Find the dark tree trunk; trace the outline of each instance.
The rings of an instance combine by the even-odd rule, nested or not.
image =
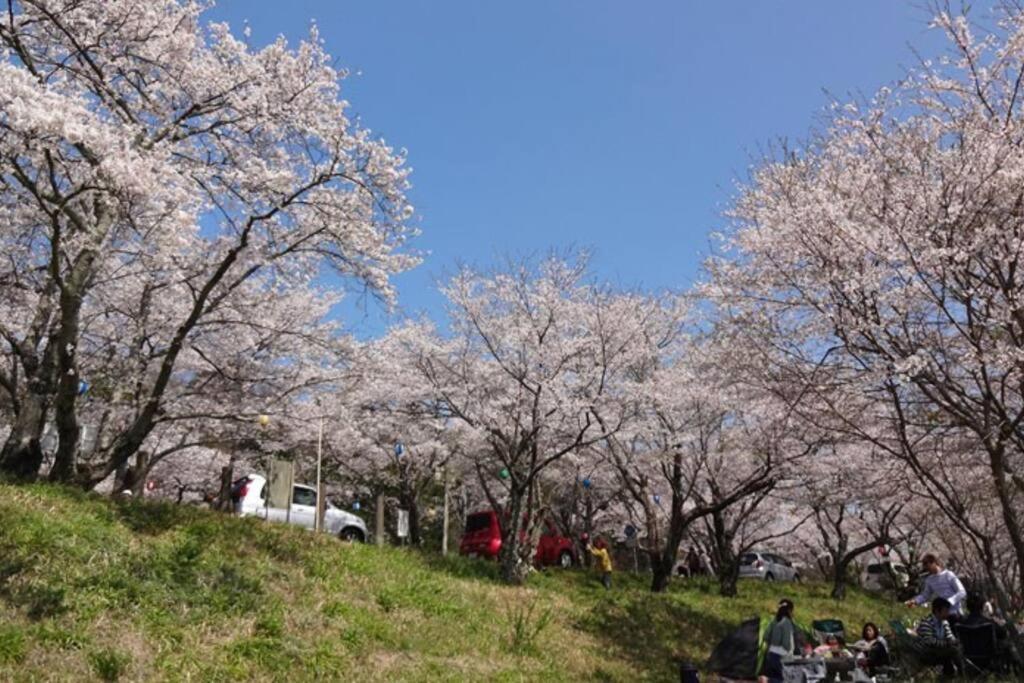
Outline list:
[[[655,555],[651,557],[652,567],[652,575],[651,592],[664,592],[668,587],[670,583],[672,575],[672,570],[675,564],[674,557],[669,557],[666,551]]]
[[[849,562],[840,561],[835,567],[833,579],[833,585],[831,593],[832,598],[839,601],[845,600],[847,589],[847,571],[849,566]]]
[[[717,574],[719,582],[719,594],[724,597],[737,597],[738,591],[739,559],[733,549],[735,531],[727,522],[725,515],[725,509],[720,509],[711,513],[711,522],[709,526],[712,538],[712,549],[717,569]]]
[[[19,401],[19,409],[16,415],[12,429],[0,452],[0,473],[17,480],[30,480],[37,477],[43,461],[43,454],[41,441],[46,419],[46,409],[42,399],[35,394],[26,392]]]
[[[136,454],[135,469],[135,478],[130,489],[133,495],[137,498],[144,495],[146,484],[152,464],[149,452],[145,450],[141,450]]]
[[[524,552],[523,546],[523,516],[526,491],[519,485],[514,480],[509,491],[508,503],[505,509],[506,513],[501,521],[502,537],[502,544],[499,554],[500,575],[503,581],[518,586],[524,582],[530,568],[529,562],[524,562],[522,556]]]
[[[222,467],[220,476],[219,491],[214,503],[213,507],[218,510],[231,512],[233,507],[233,502],[231,498],[231,491],[233,480],[233,463]]]
[[[420,516],[417,499],[413,498],[408,500],[405,504],[406,509],[408,513],[409,527],[409,542],[415,546],[419,546],[421,542]]]
[[[668,529],[660,555],[652,564],[652,592],[664,592],[668,587],[676,561],[680,544],[692,519],[686,516],[683,509],[682,480],[682,453],[677,449],[673,456],[671,483],[672,487],[671,506]]]
[[[593,532],[593,519],[594,513],[590,490],[586,489],[584,493],[585,499],[584,530],[589,539]],[[592,559],[591,554],[584,549],[582,553],[583,563],[584,567],[588,569],[592,566]]]
[[[736,597],[738,594],[738,587],[739,567],[738,563],[734,561],[728,566],[722,566],[719,571],[719,594],[724,597]]]

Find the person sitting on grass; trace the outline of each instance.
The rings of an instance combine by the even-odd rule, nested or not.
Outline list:
[[[611,586],[611,576],[613,569],[612,563],[607,544],[601,537],[591,543],[588,538],[586,547],[589,552],[594,556],[597,561],[597,567],[601,575],[601,581],[607,591]]]
[[[877,626],[873,622],[868,622],[863,626],[861,639],[853,645],[860,653],[858,657],[858,663],[868,669],[869,674],[873,674],[878,667],[886,666],[890,664],[888,645],[884,637],[880,634]]]
[[[835,634],[829,634],[824,637],[824,643],[814,649],[814,654],[826,658],[852,658],[852,653],[845,649],[841,639]]]
[[[991,625],[995,635],[995,645],[996,649],[993,655],[1001,662],[1019,669],[1021,665],[1020,659],[1012,646],[1006,628],[984,614],[986,602],[984,596],[976,592],[968,593],[965,604],[968,615],[961,623],[968,628],[976,628]]]
[[[935,598],[932,602],[930,615],[919,623],[916,632],[915,649],[920,663],[929,666],[941,665],[943,678],[948,678],[964,671],[964,663],[959,644],[953,633],[948,620],[951,607],[950,602],[943,598]]]

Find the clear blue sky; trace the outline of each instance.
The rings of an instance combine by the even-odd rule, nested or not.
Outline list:
[[[256,46],[283,34],[294,41],[306,35],[311,18],[316,20],[329,52],[357,75],[347,81],[345,95],[365,125],[397,147],[407,147],[414,171],[412,196],[423,233],[416,246],[431,253],[419,269],[398,278],[401,310],[441,316],[442,303],[433,282],[460,261],[486,266],[504,252],[531,253],[572,245],[592,248],[597,275],[631,286],[682,289],[693,283],[709,247],[707,233],[723,225],[721,212],[762,147],[776,138],[803,139],[828,102],[825,94],[869,93],[897,79],[916,61],[910,46],[932,55],[942,46],[919,2],[896,0],[692,0],[629,2],[606,0],[418,0],[221,0],[212,17],[228,20],[239,34],[248,19]],[[361,335],[376,334],[387,324],[381,309],[373,303],[364,311],[348,305],[343,313],[349,327]]]

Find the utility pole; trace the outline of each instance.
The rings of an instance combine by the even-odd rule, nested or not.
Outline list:
[[[380,546],[384,545],[385,528],[384,521],[384,497],[382,493],[378,493],[376,500],[375,529],[375,537],[376,545]]]
[[[317,496],[315,512],[314,532],[318,532],[322,530],[323,517],[325,509],[324,490],[322,482],[322,446],[323,440],[324,418],[321,412],[319,420],[316,475],[316,486]]]
[[[443,518],[442,541],[442,556],[446,556],[448,552],[449,526],[449,486],[447,472],[447,464],[443,469]]]

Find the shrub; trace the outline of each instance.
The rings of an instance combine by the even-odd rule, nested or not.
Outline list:
[[[93,670],[101,680],[110,682],[119,680],[127,671],[131,661],[129,656],[111,649],[103,649],[89,654],[89,661]]]
[[[17,663],[23,660],[27,649],[26,640],[23,631],[19,628],[15,626],[0,626],[0,663]]]
[[[507,643],[508,651],[519,656],[536,652],[537,639],[546,628],[551,624],[553,617],[553,611],[549,606],[537,612],[538,599],[534,598],[518,602],[510,602],[506,614],[509,631]]]

